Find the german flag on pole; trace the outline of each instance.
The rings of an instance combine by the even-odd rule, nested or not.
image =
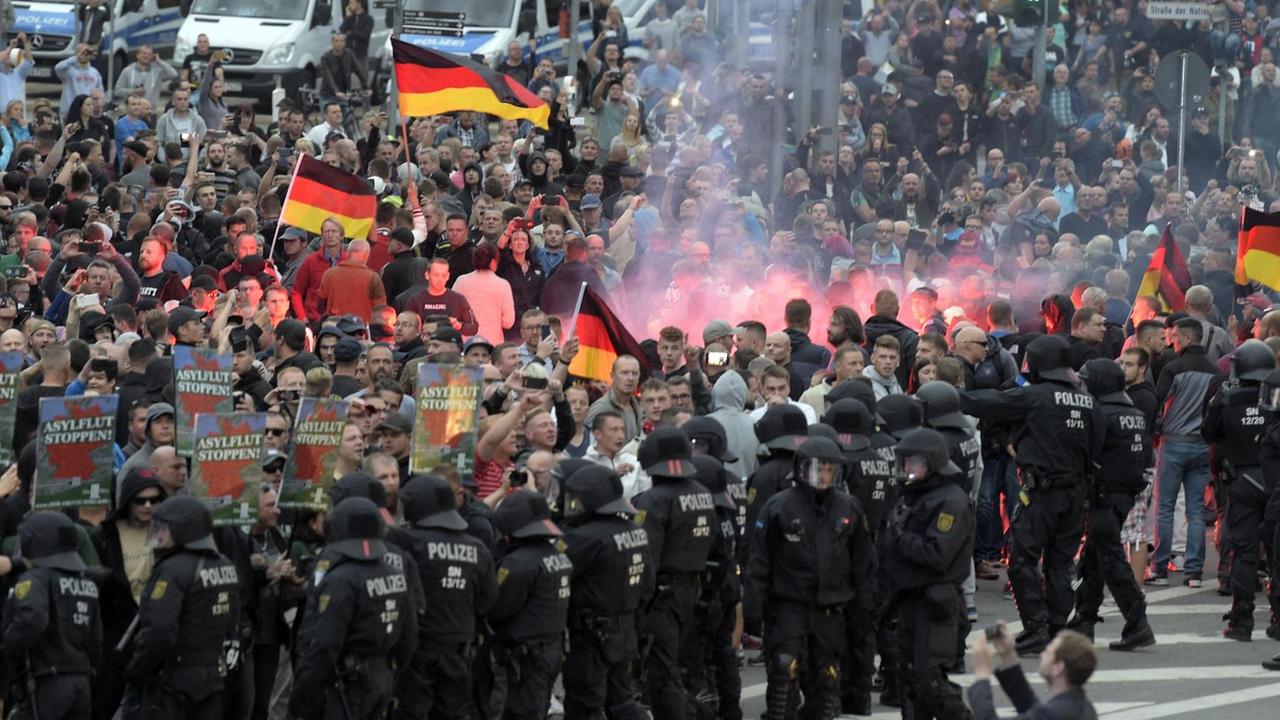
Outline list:
[[[542,100],[510,77],[465,58],[424,49],[393,38],[392,43],[395,75],[399,98],[399,109],[402,116],[421,117],[456,111],[472,111],[490,114],[505,119],[528,120],[543,129],[547,129],[550,109]]]
[[[621,321],[601,298],[592,289],[587,286],[578,315],[574,332],[580,343],[580,350],[569,365],[569,374],[593,380],[610,381],[613,362],[621,355],[631,355],[639,360],[643,374],[647,365],[646,357],[639,344],[627,330]]]
[[[1191,284],[1190,272],[1180,250],[1173,238],[1170,225],[1166,225],[1160,242],[1153,254],[1148,267],[1143,275],[1138,290],[1137,296],[1154,295],[1160,299],[1166,311],[1172,312],[1182,310],[1185,306],[1185,291]]]
[[[1238,248],[1235,272],[1236,285],[1245,286],[1252,281],[1266,286],[1274,290],[1280,290],[1280,214],[1265,213],[1246,206],[1243,210],[1241,224],[1238,234]]]
[[[374,224],[377,205],[376,197],[367,180],[304,155],[296,168],[281,213],[282,224],[303,228],[312,233],[320,233],[323,222],[330,217],[336,218],[343,226],[345,236],[354,239],[367,239]]]

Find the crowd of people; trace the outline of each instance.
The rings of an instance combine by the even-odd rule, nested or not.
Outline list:
[[[492,64],[550,105],[549,127],[470,112],[407,119],[404,132],[378,107],[361,112],[371,25],[361,0],[350,0],[322,63],[317,107],[292,97],[271,109],[227,97],[222,52],[202,37],[189,57],[168,62],[142,46],[107,95],[93,41],[57,66],[61,100],[26,99],[33,59],[23,34],[1,55],[0,352],[18,354],[11,465],[0,481],[4,612],[0,698],[23,717],[129,718],[742,718],[740,669],[749,659],[765,666],[767,719],[870,714],[873,698],[914,718],[995,718],[989,679],[1000,679],[1023,711],[1032,704],[1016,658],[1039,653],[1053,708],[1084,718],[1100,605],[1108,590],[1125,618],[1117,653],[1155,645],[1142,587],[1205,583],[1207,543],[1217,546],[1217,592],[1231,599],[1224,636],[1251,640],[1258,586],[1271,604],[1266,635],[1280,640],[1275,474],[1280,443],[1280,312],[1270,287],[1236,285],[1236,233],[1242,209],[1278,202],[1280,82],[1273,59],[1280,27],[1265,5],[1225,0],[1203,21],[1149,21],[1145,2],[1072,2],[1051,10],[1046,77],[1032,77],[1034,31],[996,13],[993,0],[894,4],[845,14],[838,127],[796,127],[790,81],[726,61],[730,40],[699,0],[659,0],[644,27],[630,27],[608,0],[590,3],[594,39],[569,74],[535,45],[515,42]],[[267,416],[257,517],[250,527],[214,527],[207,507],[188,495],[189,459],[176,449],[173,347],[211,348],[232,356],[234,409]],[[32,512],[41,398],[118,395],[112,502],[63,512]],[[424,363],[467,365],[484,377],[472,473],[451,465],[411,474],[418,373]],[[304,397],[349,399],[324,512],[276,507]],[[366,178],[378,201],[373,231],[353,239],[340,216],[310,230],[280,222],[295,168],[305,156]],[[571,323],[584,285],[623,321],[640,351],[613,357],[607,379],[569,373],[578,353],[603,353]],[[1215,69],[1179,141],[1177,111],[1156,99],[1154,69],[1161,58],[1189,47]],[[969,704],[948,674],[965,669],[969,631],[992,615],[975,601],[977,582],[999,582],[1017,605],[1022,631],[994,626],[971,645]],[[1165,234],[1179,247],[1190,277],[1176,290],[1142,283]],[[784,166],[771,175],[769,148],[784,146]]]

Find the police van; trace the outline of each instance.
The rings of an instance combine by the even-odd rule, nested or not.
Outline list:
[[[140,45],[149,44],[164,55],[173,46],[183,19],[180,0],[113,0],[112,5],[115,22],[105,24],[102,33],[103,40],[102,51],[115,54],[114,70],[118,72],[133,59],[132,55]],[[16,21],[9,31],[11,38],[21,31],[27,34],[36,62],[29,77],[42,79],[53,78],[53,66],[59,61],[73,55],[80,30],[76,12],[78,3],[72,1],[42,0],[38,2],[27,2],[20,0],[12,3]]]
[[[225,50],[230,56],[224,67],[227,94],[267,98],[275,87],[282,86],[289,97],[298,97],[298,89],[316,87],[320,59],[330,48],[330,34],[342,24],[342,0],[193,0],[190,12],[178,32],[175,57],[180,61],[195,48],[199,35],[207,34],[212,48]],[[377,48],[386,43],[389,32],[382,12],[370,12],[374,25],[369,47]]]

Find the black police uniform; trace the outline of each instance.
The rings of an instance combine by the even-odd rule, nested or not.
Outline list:
[[[682,652],[687,684],[701,715],[728,720],[741,720],[741,681],[736,647],[732,641],[742,595],[736,559],[739,508],[728,488],[741,485],[730,474],[718,458],[707,455],[695,455],[693,461],[698,471],[695,479],[711,493],[715,507],[716,524],[713,541],[701,582],[701,594],[695,607],[691,631]]]
[[[18,529],[22,558],[32,567],[18,577],[5,607],[0,651],[5,665],[0,674],[6,689],[13,675],[23,676],[15,696],[13,720],[77,720],[91,716],[90,675],[101,662],[102,632],[97,585],[85,576],[86,565],[77,553],[78,540],[75,525],[63,514],[42,511],[29,516]]]
[[[620,720],[643,720],[649,716],[638,704],[631,669],[639,651],[635,617],[642,599],[651,592],[654,570],[646,531],[634,522],[635,508],[622,497],[622,484],[618,474],[606,467],[594,465],[577,471],[565,481],[564,543],[572,566],[569,621],[569,650],[563,671],[565,718],[601,720],[606,716]]]
[[[225,646],[238,637],[240,579],[233,563],[218,553],[212,535],[212,517],[200,501],[185,495],[164,500],[153,513],[153,534],[159,524],[167,524],[175,547],[158,551],[155,565],[142,594],[134,655],[125,672],[128,679],[142,688],[141,718],[159,720],[175,718],[207,719],[220,717],[225,667]]]
[[[570,601],[572,563],[561,549],[560,530],[550,521],[550,510],[544,497],[531,490],[522,490],[509,495],[499,506],[494,515],[496,529],[507,541],[505,552],[498,560],[498,596],[488,616],[494,632],[493,660],[497,667],[495,695],[506,693],[501,717],[509,720],[541,719],[546,717],[553,683],[559,671],[563,655],[563,638]]]
[[[289,706],[290,715],[305,720],[370,720],[385,718],[395,688],[397,675],[407,667],[417,644],[417,614],[405,572],[387,562],[388,552],[382,539],[385,529],[379,508],[367,498],[349,497],[337,504],[326,519],[326,545],[316,568],[318,579],[309,590]]]
[[[1208,402],[1202,427],[1202,436],[1209,444],[1226,486],[1228,500],[1226,515],[1231,555],[1230,580],[1232,603],[1224,636],[1240,640],[1249,640],[1254,626],[1254,600],[1257,580],[1258,548],[1261,541],[1269,542],[1275,534],[1274,520],[1269,522],[1265,517],[1267,504],[1272,493],[1262,470],[1260,450],[1267,420],[1259,406],[1261,382],[1275,366],[1274,353],[1261,341],[1248,341],[1238,348],[1232,358],[1236,381],[1221,387]],[[1280,596],[1272,600],[1268,635],[1280,640]]]
[[[986,421],[1022,423],[1011,439],[1022,485],[1012,520],[1009,576],[1024,629],[1018,639],[1020,652],[1033,653],[1043,649],[1057,631],[1065,626],[1074,604],[1072,588],[1073,565],[1084,528],[1085,500],[1098,438],[1094,427],[1100,422],[1093,397],[1075,387],[1069,343],[1059,336],[1043,336],[1033,341],[1027,349],[1028,378],[1035,384],[1004,391],[986,390],[967,392],[962,397],[964,412]]]
[[[796,407],[788,404],[771,406],[755,424],[756,437],[769,453],[769,458],[760,465],[747,481],[747,506],[745,520],[743,542],[738,551],[740,565],[745,565],[756,517],[767,500],[780,491],[790,487],[794,463],[794,454],[799,445],[808,434],[808,424],[802,411]]]
[[[853,497],[839,489],[817,489],[804,480],[768,500],[756,521],[745,571],[744,616],[764,619],[767,667],[766,719],[781,720],[787,718],[797,680],[807,699],[817,707],[812,717],[830,720],[840,712],[840,669],[845,637],[844,614],[850,603],[868,611],[872,603],[871,579],[876,565],[864,515]],[[843,456],[837,445],[824,438],[810,438],[800,449],[796,459],[801,473],[814,461],[843,463]]]
[[[907,434],[897,448],[898,457],[921,456],[927,458],[928,474],[919,479],[905,478],[900,501],[885,536],[886,569],[898,615],[898,636],[902,677],[907,689],[903,697],[903,717],[951,719],[969,717],[958,688],[947,680],[945,669],[955,660],[955,640],[964,610],[960,584],[968,577],[972,561],[976,517],[968,495],[948,477],[959,471],[948,459],[945,441],[932,429],[917,429]]]
[[[887,503],[894,486],[892,438],[873,448],[871,437],[874,431],[874,421],[870,412],[862,402],[847,397],[829,404],[823,420],[835,430],[845,461],[841,481],[863,510],[867,521],[868,537],[874,555],[880,559],[879,543],[891,505]],[[895,658],[896,641],[890,632],[878,632],[880,616],[878,609],[886,596],[881,575],[872,578],[873,611],[868,612],[852,604],[846,606],[845,621],[847,640],[841,667],[842,691],[842,711],[851,714],[869,714],[872,686],[877,648]],[[878,643],[877,635],[882,635],[887,642]],[[890,671],[890,677],[896,678],[896,672]]]
[[[1269,558],[1276,558],[1280,542],[1280,490],[1280,442],[1280,368],[1269,372],[1263,382],[1260,392],[1260,406],[1267,421],[1260,449],[1260,459],[1265,486],[1269,495],[1264,514],[1264,522],[1276,527],[1274,534],[1263,538]],[[1274,605],[1280,598],[1280,563],[1272,561],[1270,565],[1270,576],[1268,586],[1268,597]],[[1280,671],[1280,654],[1262,663],[1265,670]]]
[[[650,704],[655,716],[677,720],[687,717],[689,710],[679,662],[681,650],[690,632],[693,612],[701,591],[701,579],[714,538],[717,524],[713,497],[705,488],[692,479],[697,473],[692,461],[692,445],[678,428],[658,428],[648,435],[638,451],[638,463],[653,480],[653,487],[632,499],[635,507],[644,513],[642,525],[646,532],[656,568],[656,590],[647,601],[643,629],[648,646],[644,667]]]
[[[1125,392],[1123,371],[1112,360],[1094,359],[1084,365],[1088,388],[1098,402],[1101,421],[1094,430],[1099,436],[1096,476],[1089,508],[1087,537],[1079,562],[1080,583],[1076,593],[1076,615],[1068,625],[1092,638],[1105,587],[1109,589],[1125,619],[1120,641],[1111,643],[1112,649],[1129,650],[1154,644],[1154,635],[1147,621],[1144,595],[1135,578],[1120,539],[1121,528],[1134,504],[1135,498],[1146,486],[1145,472],[1153,456],[1151,429],[1142,410],[1134,406]]]
[[[429,716],[452,720],[467,720],[473,716],[472,689],[472,665],[477,633],[477,619],[487,613],[494,602],[497,590],[493,557],[484,543],[467,533],[468,523],[455,509],[454,494],[447,481],[435,476],[416,477],[400,489],[400,498],[408,528],[404,530],[424,588],[425,604],[418,607],[418,647],[397,691],[398,706],[393,714],[398,720],[414,720]]]

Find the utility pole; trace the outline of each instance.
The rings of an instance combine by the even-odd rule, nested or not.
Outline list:
[[[796,135],[800,136],[816,124],[813,109],[814,81],[816,72],[814,53],[815,49],[816,17],[818,0],[799,0],[798,17],[795,36],[796,50],[795,56],[796,60],[795,71],[797,77],[796,102]]]
[[[838,126],[839,108],[841,93],[842,70],[841,65],[843,30],[843,0],[818,0],[822,5],[819,15],[817,44],[820,52],[820,67],[819,80],[822,91],[820,95],[820,111],[817,116],[818,123],[831,130],[829,134],[823,136],[820,147],[822,151],[838,152],[840,134]]]
[[[774,134],[770,157],[770,196],[781,186],[784,164],[784,150],[783,146],[786,141],[786,114],[785,109],[787,90],[785,82],[790,66],[792,19],[792,0],[780,0],[774,26],[774,45],[775,59],[772,83],[774,93],[773,118],[772,116]]]
[[[1032,80],[1043,90],[1046,74],[1047,37],[1050,24],[1049,20],[1050,14],[1050,3],[1057,10],[1057,0],[1039,0],[1042,6],[1041,15],[1041,23],[1036,31],[1034,40]]]

